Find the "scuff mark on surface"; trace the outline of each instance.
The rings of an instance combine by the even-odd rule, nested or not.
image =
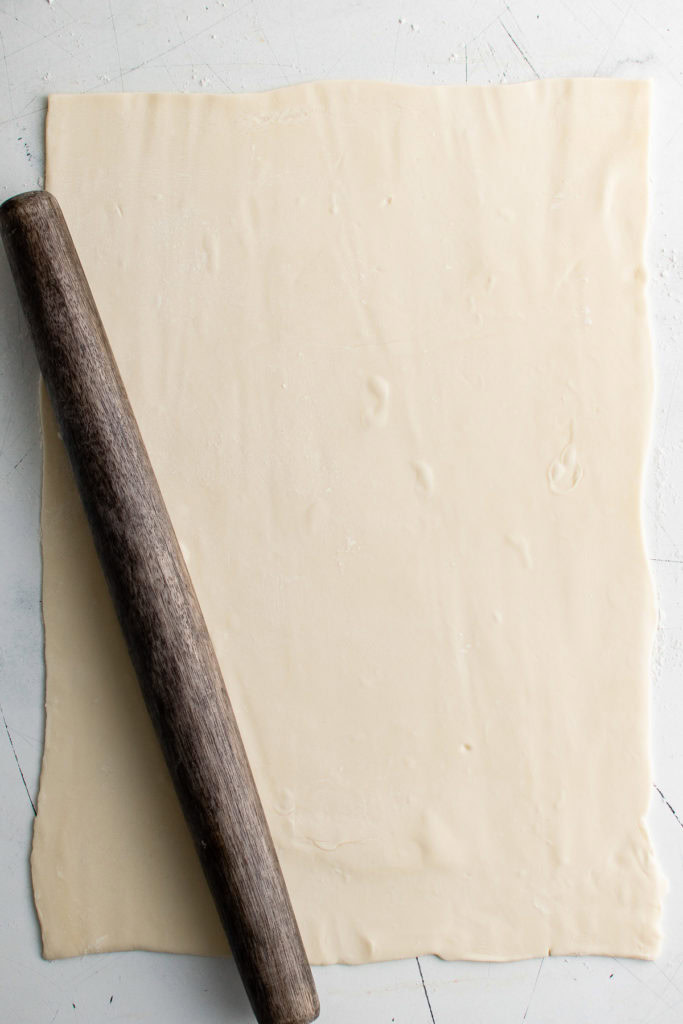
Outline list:
[[[540,79],[540,75],[530,60],[523,48],[522,48],[501,19],[499,19],[501,26],[520,55],[537,79]]]
[[[30,792],[16,751],[8,724],[2,706],[0,706],[0,713],[17,767],[24,787],[32,808],[35,817],[37,813],[36,808]]]
[[[674,808],[665,796],[660,788],[653,782],[653,787],[656,791],[666,806],[674,817],[680,827],[683,828],[683,822],[679,816]]]
[[[540,977],[545,961],[545,956],[541,961],[529,999],[522,1018],[522,1024],[526,1021],[528,1013],[536,991]]]
[[[428,1007],[432,1023],[435,1024],[435,1019],[434,1014],[429,997],[424,978],[420,962],[419,957],[415,957],[416,960],[425,997]]]

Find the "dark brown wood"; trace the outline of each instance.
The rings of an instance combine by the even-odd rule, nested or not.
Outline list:
[[[75,248],[57,201],[47,192],[31,192],[9,199],[0,208],[0,230],[21,301],[34,339],[38,359],[74,471],[100,559],[139,681],[214,899],[256,1017],[263,1024],[307,1024],[319,1015],[318,997],[272,841],[207,628],[157,482]]]

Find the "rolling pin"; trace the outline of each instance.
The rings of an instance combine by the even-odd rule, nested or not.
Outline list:
[[[0,232],[35,346],[39,364],[72,466],[97,550],[138,679],[205,874],[254,1013],[260,1024],[309,1024],[319,1013],[318,997],[278,860],[209,634],[149,458],[72,239],[58,203],[47,191],[20,194],[0,205]]]

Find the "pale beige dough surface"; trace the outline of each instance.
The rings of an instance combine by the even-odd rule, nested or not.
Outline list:
[[[487,88],[428,88],[334,82],[248,96],[55,96],[49,100],[46,183],[62,204],[88,274],[212,633],[312,962],[366,961],[432,952],[451,958],[509,959],[554,952],[653,956],[659,944],[660,880],[643,820],[649,800],[648,659],[655,617],[638,511],[652,390],[643,260],[649,96],[645,83],[585,80]],[[134,947],[213,954],[226,948],[129,666],[52,417],[46,412],[43,523],[47,688],[46,749],[32,864],[47,957]]]

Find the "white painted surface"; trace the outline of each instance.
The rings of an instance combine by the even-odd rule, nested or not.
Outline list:
[[[652,164],[651,303],[658,372],[655,431],[645,503],[648,543],[660,597],[660,626],[653,661],[653,736],[655,781],[649,822],[669,883],[663,952],[657,964],[599,958],[555,958],[503,965],[445,963],[429,957],[413,960],[378,965],[316,969],[324,1024],[445,1024],[508,1024],[680,1024],[683,1020],[683,446],[683,352],[679,343],[683,309],[683,5],[675,0],[403,0],[4,0],[0,0],[0,198],[41,184],[44,98],[49,91],[183,90],[192,91],[258,90],[310,79],[356,77],[428,83],[524,81],[535,76],[594,75],[653,78],[656,82]],[[39,935],[31,898],[28,859],[41,749],[43,686],[39,538],[40,443],[37,416],[37,371],[4,258],[0,257],[0,700],[0,1016],[1,1022],[175,1022],[245,1024],[252,1019],[231,961],[131,953],[47,963],[40,958]]]

